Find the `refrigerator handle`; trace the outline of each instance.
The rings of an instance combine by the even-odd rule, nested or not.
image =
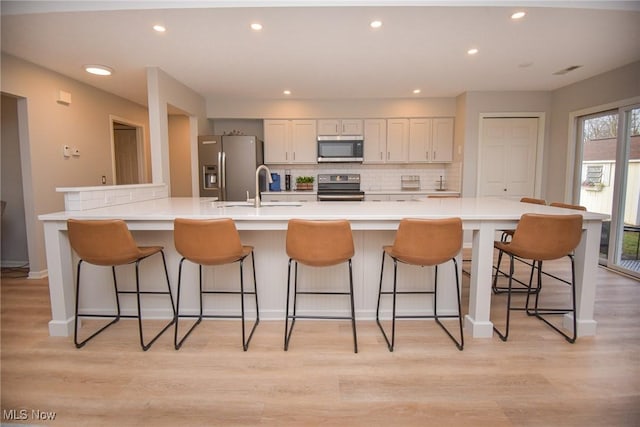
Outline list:
[[[219,157],[220,155],[222,160],[221,163],[221,167],[219,168],[221,176],[221,187],[222,185],[221,192],[221,200],[226,200],[226,153],[223,151],[219,153]]]

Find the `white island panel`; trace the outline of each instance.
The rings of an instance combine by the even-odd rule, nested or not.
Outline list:
[[[165,246],[172,286],[175,290],[179,257],[173,246],[173,220],[178,217],[189,218],[233,218],[240,232],[243,243],[255,246],[261,314],[266,319],[284,319],[287,258],[284,245],[287,223],[290,218],[317,219],[349,219],[353,230],[356,252],[354,259],[354,282],[358,320],[374,318],[377,295],[382,245],[391,243],[399,222],[402,218],[436,218],[461,217],[464,229],[473,233],[469,307],[466,316],[466,329],[474,337],[492,337],[492,324],[489,320],[493,243],[496,230],[514,227],[522,214],[528,212],[566,214],[575,212],[559,208],[519,203],[511,200],[492,198],[447,198],[405,202],[309,202],[292,205],[287,203],[266,203],[260,208],[237,202],[221,202],[205,198],[166,198],[82,211],[47,214],[40,217],[45,223],[45,234],[49,267],[52,308],[51,335],[68,335],[73,331],[74,270],[66,230],[67,218],[102,219],[118,218],[125,220],[140,245],[159,244]],[[595,280],[598,252],[598,238],[603,215],[585,212],[582,244],[576,250],[579,335],[595,335],[595,322],[593,315]],[[315,284],[326,283],[337,286],[345,281],[346,272],[338,267],[328,269],[308,269],[302,279]],[[432,269],[408,268],[406,286],[418,286],[418,282],[432,284]],[[325,313],[341,308],[340,303],[330,305],[320,297],[310,297],[306,310]],[[237,282],[237,266],[206,272],[207,283],[212,284],[215,277]],[[105,295],[87,296],[83,304],[106,310]],[[160,280],[160,269],[150,266],[142,280]],[[222,310],[235,310],[239,303],[228,300],[212,306]],[[442,306],[443,310],[454,310],[454,294],[448,294]],[[186,310],[194,310],[197,297],[193,294],[184,298]],[[453,280],[452,270],[446,266],[441,269],[443,282]],[[103,277],[98,281],[107,288],[108,274],[95,271],[94,275]],[[168,316],[158,305],[151,304],[148,310],[157,310],[157,317]],[[402,308],[409,313],[417,309],[417,303],[411,301]],[[195,266],[184,279],[195,283]]]

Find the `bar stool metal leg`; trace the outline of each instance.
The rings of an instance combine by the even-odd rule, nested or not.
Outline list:
[[[577,336],[576,302],[575,281],[575,266],[573,254],[569,254],[568,256],[571,262],[571,281],[570,285],[571,289],[571,308],[539,308],[539,291],[536,295],[533,311],[529,310],[529,300],[527,297],[526,308],[527,314],[534,316],[541,320],[565,338],[570,343],[575,343]],[[563,315],[571,312],[572,318],[572,333],[570,336],[548,320],[545,316],[552,315]],[[538,263],[538,287],[540,290],[542,283],[542,274],[544,274],[541,260]],[[566,282],[563,280],[558,278],[562,282]]]
[[[382,283],[384,268],[384,264],[385,250],[383,252],[378,300],[376,315],[376,321],[388,346],[390,352],[394,352],[395,340],[396,319],[401,318],[422,319],[431,318],[435,319],[436,323],[441,327],[454,343],[459,350],[463,350],[464,344],[464,338],[461,311],[459,276],[457,265],[457,261],[453,258],[456,280],[457,305],[458,311],[458,315],[439,315],[437,311],[438,265],[435,266],[434,291],[397,291],[397,267],[398,261],[392,257],[394,264],[393,291],[382,291]],[[401,316],[397,315],[397,294],[433,294],[433,315],[415,315]],[[388,336],[380,320],[380,300],[382,295],[392,295],[392,301],[391,332],[391,337]],[[460,336],[460,340],[456,339],[440,320],[442,318],[452,318],[457,316],[459,326]]]
[[[77,266],[76,287],[75,310],[74,339],[75,348],[81,348],[89,341],[110,326],[119,321],[121,316],[119,300],[119,295],[117,287],[117,280],[114,266],[111,267],[113,280],[114,292],[116,302],[117,312],[113,320],[96,331],[82,341],[78,343],[78,333],[79,317],[106,317],[101,315],[79,314],[80,283],[82,259],[79,259]]]
[[[183,257],[179,264],[177,295],[177,302],[176,319],[174,333],[174,349],[179,350],[185,340],[195,328],[195,327],[201,323],[203,316],[203,310],[202,265],[198,265],[199,275],[199,314],[196,321],[189,329],[180,340],[178,340],[179,320],[180,316],[179,307],[180,309],[181,286],[182,271],[185,258]]]
[[[135,262],[136,290],[138,313],[138,320],[140,343],[143,350],[144,351],[148,350],[151,346],[169,327],[173,325],[176,320],[176,311],[171,291],[165,257],[163,251],[159,251],[162,256],[164,270],[168,291],[169,292],[157,291],[141,291],[139,281],[139,263],[143,258]],[[166,324],[149,342],[145,344],[143,335],[141,301],[141,294],[168,294],[170,298],[173,315],[171,321]]]
[[[435,266],[435,280],[434,287],[433,308],[435,320],[453,341],[459,350],[463,350],[464,344],[464,340],[462,320],[461,311],[460,290],[458,270],[458,265],[456,259],[452,258],[454,266],[456,281],[456,288],[458,315],[459,330],[460,336],[460,341],[458,341],[446,327],[442,323],[439,316],[437,310],[437,297],[438,275],[438,265]],[[445,317],[453,317],[451,316],[444,316]]]

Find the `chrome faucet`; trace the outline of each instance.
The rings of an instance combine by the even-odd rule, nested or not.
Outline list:
[[[269,168],[265,165],[264,164],[259,166],[258,166],[256,170],[256,192],[254,200],[254,207],[259,208],[261,205],[261,201],[259,183],[259,179],[260,171],[264,170],[265,172],[266,170],[266,175],[269,183],[273,182]]]

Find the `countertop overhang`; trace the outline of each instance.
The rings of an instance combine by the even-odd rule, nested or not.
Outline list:
[[[231,218],[239,222],[277,222],[286,221],[292,218],[313,219],[347,219],[354,222],[378,221],[382,220],[397,221],[403,218],[436,218],[459,217],[467,221],[479,220],[508,221],[518,220],[524,213],[562,214],[581,213],[585,220],[607,220],[607,215],[589,212],[581,212],[547,206],[520,203],[511,199],[497,198],[430,198],[426,197],[419,200],[399,203],[394,201],[370,202],[321,202],[313,201],[296,204],[271,202],[257,209],[251,205],[239,206],[243,202],[221,202],[211,198],[170,198],[156,199],[80,211],[63,211],[38,216],[41,221],[65,221],[70,218],[85,219],[109,219],[118,218],[129,221],[171,221],[177,218]]]

